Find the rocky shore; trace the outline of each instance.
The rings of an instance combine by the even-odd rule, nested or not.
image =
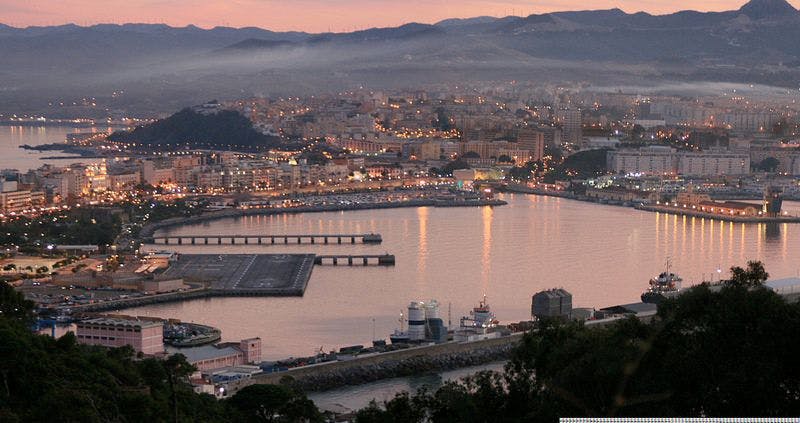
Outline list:
[[[512,351],[519,343],[523,333],[517,333],[507,336],[485,340],[463,343],[449,343],[409,348],[390,352],[362,355],[349,360],[331,362],[294,368],[287,371],[260,374],[249,379],[233,382],[228,386],[229,390],[234,391],[251,384],[264,384],[293,383],[307,391],[322,391],[349,385],[357,385],[378,380],[426,373],[443,371],[472,366],[508,359]]]
[[[469,352],[453,353],[447,353],[436,355],[425,355],[417,356],[406,359],[391,359],[380,363],[368,364],[348,369],[334,370],[306,376],[294,381],[306,391],[322,391],[348,385],[356,385],[389,378],[401,377],[431,372],[437,372],[478,365],[509,358],[513,345],[507,344],[479,348]]]

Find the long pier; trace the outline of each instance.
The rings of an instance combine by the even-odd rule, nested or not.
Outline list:
[[[309,234],[287,235],[178,235],[154,236],[146,239],[147,243],[162,245],[169,245],[173,242],[178,245],[240,245],[311,244],[354,244],[358,243],[371,244],[382,244],[382,236],[378,234]]]
[[[372,264],[383,266],[395,266],[395,256],[391,254],[384,254],[382,255],[317,255],[314,260],[316,265],[349,265],[347,266],[361,265],[366,266]]]

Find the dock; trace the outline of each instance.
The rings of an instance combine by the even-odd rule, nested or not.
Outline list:
[[[147,243],[159,245],[169,245],[173,242],[177,245],[270,245],[280,244],[284,245],[293,244],[354,244],[358,243],[369,244],[382,244],[382,236],[378,234],[310,234],[288,235],[177,235],[155,236],[146,239]]]
[[[384,254],[382,255],[319,255],[315,256],[314,263],[317,265],[345,265],[350,266],[359,265],[368,266],[366,265],[395,266],[395,256],[391,254]]]

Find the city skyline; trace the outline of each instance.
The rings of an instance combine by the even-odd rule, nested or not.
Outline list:
[[[522,16],[560,11],[609,9],[618,7],[628,13],[645,12],[653,14],[668,14],[683,10],[712,11],[738,10],[745,2],[740,0],[687,1],[673,2],[650,0],[644,2],[628,0],[604,0],[592,2],[591,6],[572,0],[549,0],[542,2],[515,0],[470,0],[458,2],[446,0],[412,0],[404,2],[385,0],[346,0],[334,3],[321,0],[302,0],[289,3],[269,0],[238,0],[228,1],[204,0],[142,0],[132,1],[112,0],[99,4],[91,0],[73,0],[61,1],[41,0],[22,5],[12,0],[0,0],[0,22],[14,27],[43,26],[67,24],[90,25],[105,23],[162,23],[174,26],[194,25],[205,28],[218,26],[237,27],[258,27],[278,31],[328,32],[347,32],[377,27],[390,27],[412,22],[432,23],[451,18]],[[800,6],[800,0],[789,1],[795,7]]]

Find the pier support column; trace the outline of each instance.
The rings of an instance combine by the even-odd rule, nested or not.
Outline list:
[[[260,246],[262,243],[262,238],[260,237],[258,237],[257,241]]]
[[[178,239],[177,237],[178,245],[182,245],[183,241],[183,238],[179,237]]]
[[[169,245],[169,237],[165,237],[164,240],[164,245]]]
[[[355,244],[355,237],[351,237],[351,244]]]
[[[333,265],[338,265],[338,259],[335,257],[333,257]]]
[[[196,240],[193,236],[191,239],[191,244],[194,245],[196,244]]]
[[[244,237],[244,243],[245,245],[249,244],[249,239],[248,237]]]
[[[328,240],[329,241],[327,236],[326,235],[323,239],[324,244],[328,244]]]
[[[340,243],[341,245],[342,241],[341,237],[337,237],[337,241],[339,245]]]
[[[231,238],[231,245],[235,245],[236,244],[235,237],[231,237],[230,240]]]
[[[365,257],[363,259],[363,265],[366,265],[364,266],[368,265],[368,259],[369,258]]]
[[[270,237],[271,241],[271,244],[275,244],[275,237]]]
[[[222,239],[223,238],[219,237],[217,239],[219,245],[223,244],[222,243]]]
[[[209,242],[208,240],[208,237],[206,237],[204,238],[204,242],[207,246]]]
[[[351,266],[353,265],[353,257],[348,257],[348,265]]]
[[[310,238],[311,244],[315,244],[315,239],[313,236]]]
[[[284,237],[284,244],[288,244],[288,237]]]

